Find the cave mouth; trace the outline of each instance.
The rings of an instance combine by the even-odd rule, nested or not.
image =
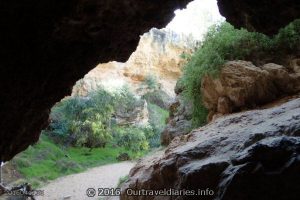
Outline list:
[[[182,72],[182,68],[185,62],[183,55],[192,53],[203,37],[209,26],[223,20],[218,12],[217,1],[198,0],[189,4],[185,10],[175,10],[176,16],[164,29],[153,28],[148,32],[143,34],[135,52],[129,58],[127,62],[112,61],[99,64],[74,85],[71,96],[66,96],[51,109],[49,126],[43,130],[38,142],[19,154],[3,166],[3,181],[7,184],[13,184],[22,178],[35,187],[40,187],[47,182],[61,176],[81,172],[88,168],[118,161],[125,161],[124,170],[128,170],[133,166],[128,160],[135,160],[153,151],[161,150],[160,135],[166,125],[168,115],[168,107],[175,97],[174,91],[176,83]],[[106,142],[111,140],[113,134],[114,142]],[[53,172],[49,172],[50,166]]]

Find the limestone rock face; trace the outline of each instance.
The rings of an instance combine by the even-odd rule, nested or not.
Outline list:
[[[143,81],[148,75],[156,76],[158,80],[162,87],[162,90],[166,92],[171,96],[175,96],[174,92],[174,88],[177,80],[182,73],[182,68],[185,62],[185,60],[180,56],[184,53],[190,54],[197,43],[193,39],[186,36],[180,35],[166,29],[160,30],[154,28],[147,33],[141,36],[139,44],[135,52],[131,55],[129,59],[126,63],[125,71],[124,75],[138,81]]]
[[[137,199],[142,200],[157,200],[161,199],[168,200],[174,199],[179,200],[188,199],[241,200],[264,200],[268,199],[277,200],[295,200],[299,198],[300,192],[300,177],[299,173],[300,167],[300,99],[298,98],[276,107],[260,110],[255,110],[229,115],[221,118],[184,136],[175,138],[165,151],[141,160],[130,172],[129,179],[123,186],[121,200]],[[183,196],[163,196],[141,196],[137,197],[127,196],[125,191],[129,188],[134,190],[141,189],[158,189],[167,188],[193,190],[213,190],[213,194],[199,197]]]
[[[205,107],[209,109],[211,113],[227,114],[237,110],[253,108],[259,105],[270,102],[283,95],[292,94],[300,91],[300,84],[297,73],[295,71],[289,72],[288,68],[273,63],[269,63],[259,67],[255,66],[251,62],[241,61],[231,61],[226,63],[222,69],[218,78],[214,78],[210,76],[207,76],[202,79],[201,90]]]
[[[0,39],[0,70],[1,82],[0,87],[1,93],[0,114],[1,118],[0,129],[0,160],[6,161],[38,140],[41,130],[47,126],[49,111],[52,106],[70,93],[73,84],[99,63],[104,63],[114,60],[125,62],[136,47],[139,39],[139,35],[143,34],[153,27],[163,28],[171,21],[175,10],[186,6],[189,0],[166,0],[162,1],[136,0],[117,1],[113,0],[69,0],[65,1],[55,0],[7,1],[1,0],[1,15],[0,24],[1,28]]]
[[[72,91],[72,96],[80,96],[84,97],[89,95],[88,94],[98,89],[103,88],[108,91],[113,91],[119,88],[122,88],[124,85],[132,83],[130,79],[127,78],[123,75],[125,66],[124,63],[116,62],[109,62],[107,63],[98,65],[87,74],[74,85]]]
[[[160,85],[161,90],[171,97],[175,97],[174,88],[177,80],[181,74],[183,65],[186,61],[181,56],[182,53],[191,53],[192,50],[196,43],[193,39],[185,36],[179,35],[171,31],[155,29],[151,29],[150,32],[144,34],[140,39],[140,41],[136,50],[130,57],[128,61],[124,63],[116,62],[112,62],[100,64],[86,75],[83,79],[79,80],[73,88],[72,95],[87,96],[89,92],[96,91],[100,86],[108,90],[115,90],[124,86],[128,86],[137,94],[142,95],[145,91],[142,87],[143,82],[147,76],[151,76],[155,77]]]

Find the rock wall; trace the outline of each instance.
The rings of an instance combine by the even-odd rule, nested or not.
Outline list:
[[[193,131],[190,134],[175,138],[165,151],[148,157],[142,160],[130,171],[129,180],[124,184],[121,200],[129,200],[134,199],[145,200],[174,199],[178,200],[191,199],[238,200],[286,200],[298,200],[300,193],[300,177],[299,173],[300,167],[300,101],[299,97],[276,107],[233,114],[218,119],[214,122]],[[160,196],[127,196],[125,191],[129,188],[135,190],[150,189],[155,190],[167,188],[201,191],[213,191],[204,196]]]
[[[73,88],[72,95],[86,96],[90,92],[95,90],[100,87],[103,87],[109,90],[115,90],[126,85],[130,87],[134,92],[142,94],[143,92],[142,83],[148,75],[156,78],[161,87],[161,90],[167,93],[171,97],[175,97],[174,89],[177,79],[180,77],[185,60],[180,56],[184,53],[190,54],[196,45],[196,41],[192,38],[183,35],[179,35],[171,31],[163,29],[161,30],[153,28],[149,32],[142,35],[136,50],[130,57],[126,63],[112,62],[100,64],[86,75],[83,79],[79,80]]]
[[[184,89],[181,85],[180,85],[178,81],[175,88],[176,97],[169,107],[169,116],[167,124],[161,135],[161,144],[166,146],[170,144],[171,142],[175,137],[185,135],[189,133],[192,129],[193,128],[192,123],[192,119],[193,107],[192,103],[187,101],[186,98],[184,98],[182,93]]]
[[[124,75],[134,80],[143,81],[146,76],[152,75],[157,77],[159,82],[162,86],[162,90],[166,92],[171,96],[175,96],[174,92],[174,88],[176,84],[177,79],[180,77],[184,63],[187,62],[180,56],[185,53],[190,54],[193,50],[196,45],[196,41],[192,38],[187,36],[182,35],[178,35],[172,31],[164,30],[159,30],[154,28],[149,32],[142,35],[138,46],[136,50],[130,57],[126,64],[125,71]]]
[[[263,104],[268,103],[283,96],[294,94],[300,91],[300,75],[297,61],[300,59],[295,59],[290,62],[291,64],[287,66],[278,65],[273,63],[268,63],[262,66],[254,66],[251,62],[241,61],[233,61],[227,62],[221,70],[219,77],[215,79],[210,76],[207,76],[203,78],[201,86],[201,92],[204,105],[210,112],[209,117],[209,121],[216,117],[238,111],[243,110],[251,109]]]

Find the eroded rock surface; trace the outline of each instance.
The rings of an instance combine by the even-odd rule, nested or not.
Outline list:
[[[300,195],[300,124],[300,99],[298,98],[276,107],[262,110],[256,110],[229,115],[218,119],[214,122],[196,130],[187,135],[175,138],[165,151],[142,160],[131,170],[129,180],[124,185],[121,200],[128,200],[135,199],[144,200],[148,199],[155,200],[161,199],[168,200],[195,199],[234,200],[283,200],[287,199],[292,200],[298,199]],[[197,197],[185,196],[163,196],[144,196],[134,197],[125,195],[126,188],[139,189],[161,189],[165,188],[184,189],[210,189],[214,191],[213,195]]]
[[[226,114],[243,109],[247,109],[254,108],[258,105],[268,103],[282,96],[287,95],[294,94],[300,91],[300,74],[295,71],[283,66],[272,63],[269,63],[259,67],[256,66],[250,62],[244,61],[231,61],[226,63],[222,69],[218,78],[214,78],[210,76],[207,76],[203,78],[201,86],[201,91],[203,98],[203,102],[205,106],[211,113],[209,116]]]
[[[192,116],[193,108],[192,103],[185,100],[182,93],[183,89],[177,81],[177,83],[175,89],[176,97],[169,107],[169,114],[168,122],[166,126],[161,135],[161,144],[164,145],[169,145],[169,144],[175,137],[184,135],[189,133],[192,129]]]
[[[0,56],[1,60],[0,77],[1,82],[0,87],[1,93],[0,114],[1,118],[0,127],[0,160],[9,160],[17,153],[25,149],[31,144],[37,141],[41,130],[46,127],[50,108],[64,97],[70,94],[72,85],[98,64],[114,60],[125,62],[136,47],[140,36],[153,27],[162,28],[174,17],[174,10],[184,7],[190,0],[167,0],[163,1],[135,0],[118,1],[114,0],[71,0],[65,1],[57,0],[7,1],[2,0],[0,8],[1,16],[0,23],[1,27],[0,40]]]
[[[135,51],[125,63],[117,62],[102,63],[85,75],[83,79],[79,80],[73,88],[72,95],[87,96],[89,92],[94,91],[101,87],[103,87],[108,90],[116,90],[126,86],[130,87],[133,91],[141,96],[143,93],[148,92],[143,87],[143,82],[147,77],[152,76],[160,86],[160,89],[170,97],[175,97],[174,88],[177,80],[182,73],[183,64],[187,61],[180,56],[184,53],[189,54],[193,51],[196,44],[195,40],[186,36],[180,35],[167,29],[158,29],[154,28],[142,35]]]

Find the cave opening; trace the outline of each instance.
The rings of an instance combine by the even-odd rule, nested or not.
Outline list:
[[[255,189],[260,193],[259,199],[296,199],[300,178],[296,172],[299,167],[299,131],[300,51],[299,47],[300,39],[299,3],[289,0],[269,2],[264,0],[259,4],[247,1],[207,0],[167,0],[160,4],[156,2],[128,0],[117,3],[113,1],[79,0],[75,2],[25,4],[3,3],[2,10],[9,22],[1,19],[5,31],[0,35],[1,49],[1,89],[3,95],[0,114],[4,116],[1,122],[0,159],[8,162],[1,162],[0,181],[0,194],[8,193],[4,198],[12,199],[14,192],[22,191],[29,192],[35,187],[38,199],[89,199],[103,193],[119,196],[122,200],[133,199],[123,190],[146,188],[156,190],[169,188],[171,193],[187,189],[191,191],[210,191],[208,199],[235,199],[252,200]],[[270,14],[270,10],[279,13],[280,17]],[[277,188],[281,183],[287,187]],[[151,199],[151,195],[146,195],[145,199]],[[174,11],[175,17],[170,23]],[[110,186],[111,190],[102,190]],[[226,19],[219,14],[219,9]]]
[[[183,66],[187,62],[185,56],[193,53],[203,38],[209,27],[214,24],[222,22],[224,18],[218,12],[217,1],[197,0],[188,4],[187,8],[175,11],[175,18],[163,29],[153,28],[148,32],[142,34],[136,49],[126,62],[111,61],[106,63],[100,63],[74,85],[70,96],[66,96],[52,107],[47,128],[43,130],[37,143],[15,156],[11,161],[4,163],[1,183],[11,186],[21,182],[29,182],[35,188],[50,183],[49,192],[51,188],[51,180],[67,175],[84,171],[88,168],[121,161],[126,161],[121,164],[123,169],[116,177],[121,181],[135,162],[128,162],[142,157],[150,153],[162,150],[160,139],[161,134],[165,127],[169,115],[168,107],[176,97],[174,90],[177,81],[182,74]],[[95,32],[101,31],[101,27],[93,30]],[[67,198],[68,194],[60,195]],[[114,169],[114,163],[110,166]],[[46,197],[50,199],[54,197]]]

